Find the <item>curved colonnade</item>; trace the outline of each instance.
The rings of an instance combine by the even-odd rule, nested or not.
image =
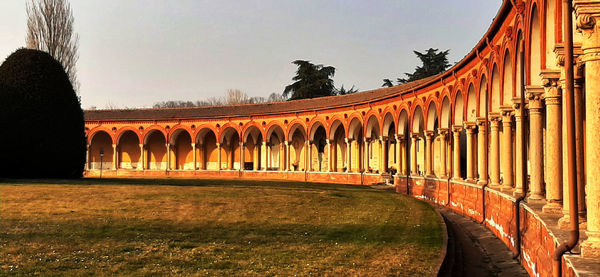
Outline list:
[[[562,94],[565,76],[561,1],[555,0],[505,1],[486,34],[465,58],[445,73],[409,84],[348,95],[277,103],[201,108],[85,111],[88,140],[87,176],[182,176],[279,179],[366,184],[393,182],[399,191],[435,202],[483,222],[514,251],[520,253],[522,262],[531,275],[551,275],[551,254],[557,246],[568,221],[568,192],[566,166],[565,98]],[[600,182],[594,178],[600,171],[600,142],[593,139],[599,124],[600,74],[600,41],[594,20],[600,16],[600,4],[596,1],[575,1],[577,28],[574,51],[576,56],[575,98],[580,218],[588,226],[581,255],[565,255],[563,271],[567,276],[575,273],[577,263],[600,257]],[[515,224],[516,197],[527,193],[527,202],[518,207],[521,220]],[[520,113],[520,103],[525,103],[525,114]],[[515,243],[516,235],[523,241],[522,246]],[[528,164],[522,164],[523,154]],[[523,170],[528,178],[523,181]],[[526,141],[520,142],[523,133]]]

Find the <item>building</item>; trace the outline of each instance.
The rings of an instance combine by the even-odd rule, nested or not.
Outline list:
[[[600,141],[595,136],[600,124],[600,32],[596,23],[600,16],[600,0],[574,0],[574,120],[574,143],[568,145],[566,75],[562,0],[506,0],[485,35],[465,58],[443,74],[404,85],[341,96],[276,103],[215,107],[170,109],[102,110],[85,112],[88,147],[87,176],[163,176],[280,179],[359,184],[373,184],[391,180],[398,190],[445,206],[486,224],[509,248],[519,254],[522,262],[531,275],[552,275],[552,255],[568,235],[569,219],[568,149],[575,151],[578,213],[582,226],[581,253],[562,256],[562,272],[566,275],[583,274],[586,263],[599,268],[600,245]],[[525,192],[526,202],[520,202]]]

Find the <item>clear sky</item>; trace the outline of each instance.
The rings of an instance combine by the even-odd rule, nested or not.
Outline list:
[[[290,84],[296,68],[291,62],[297,59],[305,59],[317,63],[336,67],[335,85],[349,87],[354,85],[362,91],[380,87],[384,78],[403,77],[403,72],[412,72],[418,61],[411,50],[424,50],[429,48],[450,49],[450,62],[457,62],[469,52],[481,38],[491,23],[501,4],[502,0],[395,0],[389,1],[261,0],[216,1],[192,0],[71,0],[75,21],[75,29],[80,35],[80,58],[77,66],[83,108],[94,106],[102,108],[110,104],[119,107],[149,107],[157,101],[174,100],[199,100],[214,96],[223,96],[228,89],[239,89],[251,96],[267,96],[273,92],[281,93],[286,85]],[[25,0],[2,0],[0,7],[0,60],[24,45],[26,24]]]

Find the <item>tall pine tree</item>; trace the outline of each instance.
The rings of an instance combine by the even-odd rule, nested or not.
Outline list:
[[[450,65],[448,61],[447,56],[449,54],[449,50],[439,52],[439,50],[431,48],[422,53],[417,51],[413,51],[417,57],[421,60],[423,66],[417,66],[414,73],[404,73],[408,78],[397,78],[397,84],[404,84],[410,82],[439,74],[444,72]],[[383,79],[384,82],[383,87],[390,87],[394,84],[388,79]]]

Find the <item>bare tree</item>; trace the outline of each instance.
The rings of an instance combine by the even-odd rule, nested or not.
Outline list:
[[[31,0],[27,5],[27,33],[26,42],[27,48],[41,50],[47,52],[62,64],[76,92],[79,93],[79,83],[76,76],[76,65],[78,58],[79,36],[74,32],[73,27],[74,19],[71,7],[67,0]]]

